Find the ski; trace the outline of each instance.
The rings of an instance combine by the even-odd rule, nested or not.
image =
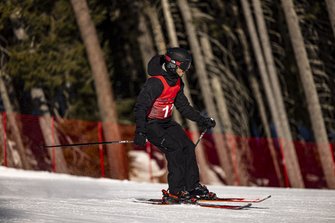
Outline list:
[[[247,208],[251,206],[253,204],[249,203],[242,205],[234,205],[222,204],[206,203],[202,203],[198,202],[195,204],[202,207],[213,208],[224,209],[239,210]]]
[[[270,195],[267,196],[259,198],[252,199],[244,198],[234,197],[236,198],[230,197],[231,198],[218,197],[214,199],[198,199],[199,201],[212,202],[237,202],[254,203],[259,203],[264,201],[270,198],[272,196]]]
[[[270,198],[272,196],[270,195],[264,197],[251,199],[239,197],[228,197],[226,198],[222,197],[218,197],[215,199],[198,199],[199,202],[235,202],[252,203],[259,203],[264,201]],[[149,202],[154,202],[158,203],[163,201],[160,199],[144,199],[147,200]]]
[[[133,202],[140,203],[156,205],[160,205],[164,206],[169,205],[193,205],[201,207],[211,208],[224,209],[239,210],[247,208],[251,206],[253,204],[249,203],[241,205],[232,205],[224,204],[206,203],[201,202],[203,201],[198,201],[194,203],[172,203],[174,204],[167,203],[163,203],[161,199],[146,199],[136,198]]]

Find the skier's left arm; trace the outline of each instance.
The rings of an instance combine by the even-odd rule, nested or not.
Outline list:
[[[181,114],[183,116],[188,119],[196,122],[199,124],[201,128],[206,129],[207,129],[215,127],[216,123],[214,119],[209,117],[202,116],[199,111],[198,111],[191,106],[187,98],[184,93],[182,88],[178,93],[175,100],[175,106],[177,109]]]

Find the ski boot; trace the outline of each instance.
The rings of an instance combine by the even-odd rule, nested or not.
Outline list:
[[[162,203],[167,204],[189,204],[196,203],[197,201],[196,199],[190,196],[189,192],[185,191],[181,191],[175,194],[170,193],[166,190],[163,189],[162,191],[163,195],[162,199]]]
[[[189,191],[190,196],[197,199],[214,200],[217,198],[216,194],[212,192],[209,191],[205,185],[198,184],[193,190]]]

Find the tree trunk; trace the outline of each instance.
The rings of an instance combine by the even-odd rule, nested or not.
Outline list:
[[[277,158],[277,154],[275,148],[272,138],[269,124],[267,120],[267,114],[266,109],[259,86],[259,85],[255,76],[253,72],[253,67],[251,63],[251,57],[249,53],[249,48],[244,31],[239,27],[237,31],[243,50],[243,55],[245,63],[247,67],[247,73],[250,74],[249,77],[249,82],[258,107],[259,113],[264,130],[267,142],[270,152],[274,167],[276,175],[278,179],[279,184],[282,188],[284,185],[284,180],[281,172],[279,163]]]
[[[9,125],[12,131],[15,143],[19,154],[23,169],[31,169],[31,165],[28,158],[27,154],[29,154],[25,150],[21,136],[21,134],[14,115],[12,107],[5,84],[3,78],[4,74],[2,70],[0,70],[0,90],[1,96],[3,103],[6,112]]]
[[[6,165],[5,162],[5,154],[4,149],[5,151],[4,144],[8,142],[6,142],[4,136],[3,121],[3,117],[1,112],[0,114],[0,145],[1,143],[0,148],[0,165]]]
[[[297,158],[295,150],[292,139],[290,136],[290,132],[288,132],[284,125],[282,125],[283,120],[281,120],[280,114],[278,110],[278,106],[275,100],[276,100],[275,95],[272,90],[271,82],[269,79],[261,48],[251,13],[250,7],[248,1],[241,1],[242,5],[243,11],[249,32],[253,48],[257,62],[263,84],[269,106],[279,139],[279,143],[283,152],[288,172],[288,176],[293,187],[303,188],[304,184]]]
[[[267,29],[266,26],[261,5],[260,0],[253,0],[253,5],[255,12],[258,29],[258,32],[260,36],[263,51],[266,62],[273,91],[277,104],[277,106],[281,121],[282,126],[283,124],[284,133],[287,133],[286,140],[293,141],[287,115],[285,108],[284,100],[282,96],[282,92],[280,86],[280,84],[276,70],[274,60]]]
[[[152,56],[156,53],[155,52],[152,39],[150,35],[150,32],[147,25],[147,22],[144,15],[140,13],[139,18],[139,34],[137,38],[139,45],[140,50],[141,52],[141,56],[143,63],[143,67],[147,74],[147,65]]]
[[[43,90],[40,88],[33,88],[31,91],[31,95],[33,100],[36,104],[36,108],[39,110],[42,115],[39,117],[39,121],[43,136],[45,141],[47,145],[56,145],[60,144],[56,130],[53,135],[51,124],[52,120],[45,96]],[[54,149],[55,160],[56,168],[56,172],[61,173],[68,173],[67,165],[64,156],[62,148],[53,148],[49,149],[48,148],[49,155],[52,159],[53,154],[52,151]]]
[[[151,25],[153,33],[154,41],[159,54],[161,55],[165,53],[166,51],[166,46],[162,30],[161,26],[159,22],[158,13],[157,15],[157,10],[153,8],[150,4],[146,4],[145,8],[145,12],[146,14],[149,18]]]
[[[202,54],[193,21],[190,8],[186,0],[178,0],[177,3],[180,9],[181,14],[184,22],[194,61],[195,68],[197,76],[200,82],[201,82],[200,87],[206,108],[209,115],[216,120],[220,120],[216,109],[210,84],[209,79],[206,74],[204,59]],[[217,127],[213,129],[214,134],[213,135],[215,144],[219,157],[220,162],[226,174],[227,178],[227,184],[233,184],[237,182],[237,181],[234,177],[230,158],[229,154],[230,154],[229,150],[225,144],[223,139],[221,130],[220,128],[222,123],[218,123]]]
[[[15,161],[15,157],[13,156],[14,152],[11,149],[11,147],[9,141],[7,137],[6,131],[6,127],[3,122],[3,115],[6,115],[6,113],[1,113],[0,116],[1,123],[0,126],[0,141],[2,150],[2,157],[0,157],[0,161],[1,161],[0,165],[4,165],[8,167],[14,167],[16,162]],[[5,155],[4,151],[6,145],[6,153]],[[20,159],[19,161],[20,165],[22,163]],[[5,164],[5,158],[7,162]]]
[[[166,26],[168,31],[169,46],[171,47],[175,47],[179,46],[176,31],[174,24],[173,18],[172,17],[168,0],[161,0],[161,3],[164,16],[166,22]]]
[[[205,148],[202,140],[197,146],[196,151],[196,155],[199,166],[200,176],[201,181],[206,184],[215,182],[219,181],[212,171],[210,169],[206,157],[205,152]],[[171,13],[169,4],[167,0],[162,0],[161,2],[166,23],[167,30],[170,46],[171,47],[179,47],[179,45],[175,28],[173,19]],[[186,120],[188,126],[191,133],[191,138],[193,142],[196,142],[200,136],[198,127],[195,123],[189,120]],[[184,94],[188,99],[191,105],[193,105],[193,101],[191,95],[187,78],[184,75],[183,79],[184,85]],[[173,114],[177,120],[180,115],[178,111]],[[179,119],[181,120],[181,116]]]
[[[224,93],[221,86],[221,81],[218,76],[214,75],[211,79],[211,83],[217,104],[217,109],[220,115],[221,121],[224,125],[224,134],[223,136],[225,140],[226,146],[230,149],[231,153],[231,157],[234,171],[238,181],[239,185],[247,186],[249,181],[249,176],[246,170],[245,164],[242,159],[241,151],[238,147],[235,136],[232,126],[232,122],[228,111],[228,107],[226,101]],[[206,62],[208,64],[211,66],[214,66],[214,57],[210,43],[207,35],[201,35],[200,40]]]
[[[297,15],[295,11],[293,2],[290,0],[282,0],[282,5],[286,19],[291,40],[295,56],[299,70],[300,77],[303,87],[306,98],[308,110],[309,112],[315,139],[320,157],[320,161],[323,169],[328,187],[334,189],[335,187],[335,166],[333,160],[329,142],[320,104],[314,81],[313,76],[310,65],[308,60],[308,56],[305,47],[304,40],[301,32]]]
[[[327,10],[328,8],[328,14],[331,22],[331,26],[333,31],[334,37],[335,35],[335,1],[333,0],[326,0]]]
[[[84,43],[94,79],[97,95],[99,108],[103,125],[104,136],[106,141],[119,140],[121,136],[118,126],[116,108],[113,96],[112,88],[110,83],[107,69],[102,49],[101,49],[95,27],[91,19],[88,6],[86,0],[71,0],[71,2],[81,34]],[[112,178],[123,179],[128,179],[128,170],[127,155],[125,148],[122,144],[117,144],[115,145],[108,145],[107,150],[110,175]]]

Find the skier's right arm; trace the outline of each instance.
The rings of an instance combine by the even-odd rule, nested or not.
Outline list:
[[[149,110],[157,97],[159,97],[163,90],[163,85],[161,81],[159,79],[155,78],[149,78],[146,82],[138,96],[137,99],[134,109],[134,112],[136,124],[136,129],[134,142],[135,144],[140,146],[144,146],[146,141],[146,117]]]

